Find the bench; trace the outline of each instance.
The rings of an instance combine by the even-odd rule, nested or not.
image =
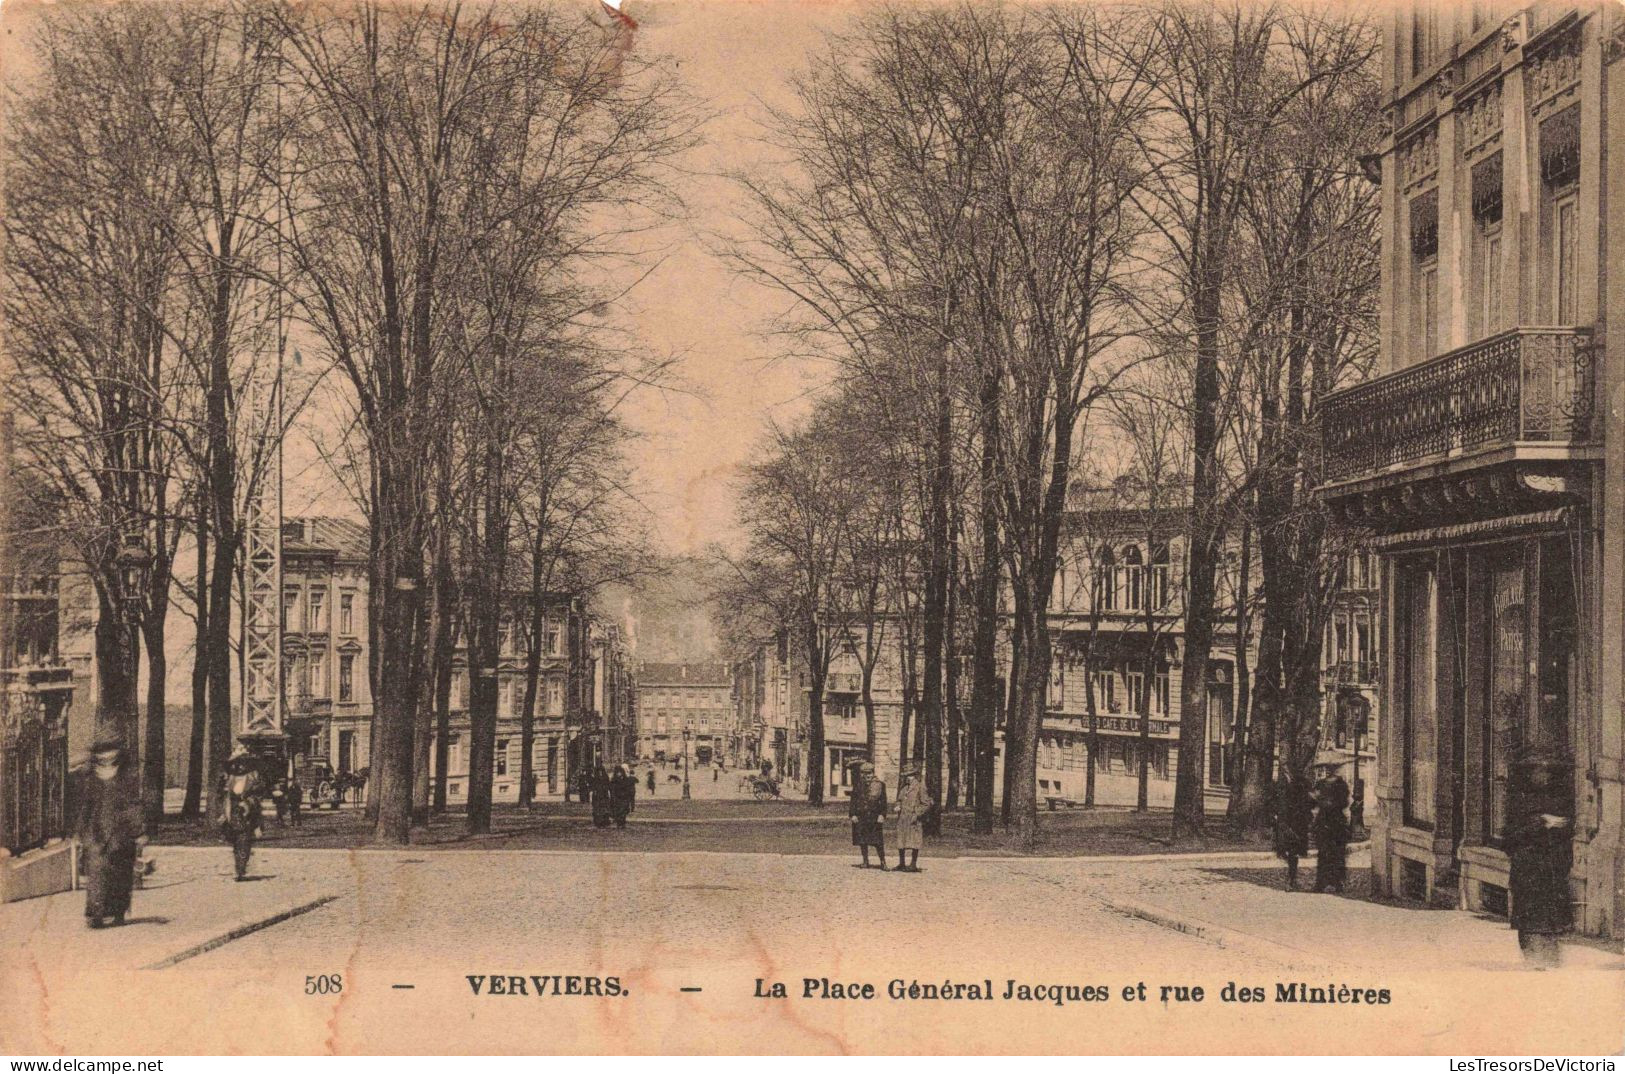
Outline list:
[[[1045,795],[1044,798],[1050,811],[1056,811],[1058,806],[1063,804],[1069,809],[1081,806],[1083,803],[1075,799],[1057,795]]]

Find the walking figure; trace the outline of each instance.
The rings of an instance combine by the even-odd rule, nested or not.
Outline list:
[[[103,737],[92,746],[90,763],[76,773],[76,802],[75,831],[82,845],[86,896],[85,917],[88,928],[103,928],[110,917],[112,926],[123,926],[131,903],[137,855],[145,843],[138,799],[133,787],[128,755],[119,740]]]
[[[594,827],[606,828],[610,825],[612,816],[611,811],[612,806],[611,802],[612,788],[610,777],[602,765],[598,765],[586,783],[586,797],[590,797]]]
[[[923,845],[923,822],[934,806],[920,778],[920,765],[918,761],[908,761],[901,767],[901,782],[894,807],[895,839],[899,850],[898,871],[919,873],[918,857]]]
[[[1270,804],[1272,819],[1274,852],[1287,864],[1287,890],[1297,890],[1299,860],[1308,854],[1312,819],[1315,804],[1313,796],[1303,780],[1292,778],[1284,768],[1272,789]]]
[[[880,870],[886,871],[882,821],[888,809],[885,784],[876,777],[873,763],[863,762],[858,765],[849,807],[853,845],[859,847],[862,855],[861,867],[870,868],[869,847],[875,848]]]
[[[1314,765],[1317,775],[1313,790],[1313,797],[1316,803],[1313,832],[1317,853],[1315,892],[1341,893],[1345,888],[1347,847],[1350,836],[1349,822],[1346,813],[1350,800],[1350,791],[1347,781],[1337,772],[1343,760],[1332,754],[1323,754]]]
[[[239,882],[245,879],[255,839],[261,829],[264,780],[257,768],[253,757],[246,748],[240,747],[228,760],[219,793],[220,826],[223,837],[232,845],[235,877]]]
[[[646,772],[646,787],[649,795],[654,796],[656,789],[656,778],[654,765],[652,763]]]
[[[637,791],[637,779],[623,766],[617,766],[610,782],[610,809],[616,828],[625,829],[628,816],[635,808],[635,799]]]
[[[1571,899],[1568,879],[1572,861],[1572,833],[1571,774],[1567,762],[1557,757],[1531,753],[1515,761],[1512,767],[1505,840],[1510,868],[1511,926],[1517,930],[1520,948],[1527,964],[1536,969],[1556,968],[1560,960],[1559,938],[1571,925]]]

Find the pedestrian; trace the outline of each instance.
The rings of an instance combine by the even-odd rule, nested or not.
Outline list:
[[[901,779],[894,808],[895,831],[894,836],[899,852],[898,871],[919,873],[918,856],[923,846],[923,821],[934,805],[920,778],[920,763],[912,760],[903,764],[900,775]],[[905,865],[905,853],[908,859]]]
[[[287,800],[291,825],[295,828],[302,828],[303,788],[296,775],[289,779],[287,786]]]
[[[228,760],[219,791],[219,820],[222,837],[233,846],[235,879],[240,882],[245,880],[255,838],[259,833],[262,821],[262,802],[264,794],[264,779],[247,748],[239,747]]]
[[[1338,770],[1344,762],[1341,758],[1328,752],[1317,758],[1314,768],[1316,775],[1312,793],[1316,805],[1312,831],[1317,852],[1317,864],[1314,890],[1318,892],[1342,893],[1346,879],[1346,858],[1350,832],[1346,811],[1350,801],[1350,788]]]
[[[713,781],[714,783],[719,781],[721,772],[723,767],[720,761],[713,766]]]
[[[879,869],[887,871],[883,839],[882,821],[887,811],[886,789],[883,782],[876,778],[874,765],[869,762],[861,762],[856,768],[849,808],[853,845],[859,847],[862,855],[861,868],[870,868],[869,847],[875,848]]]
[[[612,785],[609,775],[601,763],[592,772],[584,797],[590,797],[594,827],[606,828],[610,825],[612,817]]]
[[[1296,890],[1300,858],[1308,855],[1311,827],[1315,801],[1304,780],[1294,779],[1284,766],[1272,789],[1270,801],[1274,851],[1287,865],[1287,890]]]
[[[654,764],[652,762],[646,772],[646,787],[649,795],[654,796],[656,789],[656,777]]]
[[[286,776],[277,779],[271,786],[270,794],[279,829],[287,824],[288,816],[287,790],[288,784]]]
[[[1568,879],[1572,861],[1572,779],[1568,763],[1562,757],[1532,752],[1513,761],[1504,844],[1508,852],[1510,868],[1511,924],[1516,931],[1526,964],[1537,969],[1555,968],[1560,962],[1559,937],[1570,928],[1571,899]]]
[[[90,761],[75,773],[75,832],[81,842],[86,893],[85,917],[88,928],[104,928],[110,918],[113,926],[122,926],[130,909],[137,857],[146,841],[128,754],[120,741],[109,737],[100,739],[92,746]]]
[[[635,809],[635,798],[637,791],[637,778],[630,774],[624,766],[617,766],[611,780],[610,797],[612,817],[617,828],[625,829],[628,815]]]

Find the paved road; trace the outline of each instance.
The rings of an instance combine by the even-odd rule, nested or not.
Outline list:
[[[781,1051],[959,1051],[997,1047],[1027,1051],[1448,1051],[1471,1039],[1477,1052],[1585,1052],[1573,1036],[1485,1038],[1486,1033],[1549,1033],[1563,1022],[1495,1015],[1534,1002],[1587,1026],[1621,1025],[1620,975],[1484,973],[1516,967],[1516,947],[1504,929],[1481,925],[1469,960],[1450,963],[1465,917],[1273,892],[1245,876],[1249,862],[928,859],[917,876],[855,869],[847,857],[761,854],[325,850],[262,851],[254,866],[267,888],[290,883],[339,896],[316,909],[157,971],[97,970],[82,956],[76,976],[49,969],[14,976],[29,1000],[28,1050],[360,1052]],[[804,977],[872,983],[884,998],[888,982],[991,982],[1000,997],[1009,984],[1102,986],[1107,1002],[842,1000],[802,998]],[[1265,988],[1292,981],[1391,989],[1393,1004],[1357,1009],[1225,1003],[1219,998],[1229,982]],[[184,904],[169,911],[177,921],[236,893],[217,851],[170,851]],[[1136,906],[1179,906],[1186,920],[1273,914],[1272,940],[1250,944],[1222,931],[1178,931],[1178,919],[1135,916]],[[621,997],[536,995],[532,977],[616,977]],[[1339,933],[1338,960],[1369,946],[1372,957],[1328,967],[1316,934]],[[1202,987],[1203,1002],[1159,1002],[1162,985]],[[526,977],[526,995],[488,995],[494,977]],[[754,999],[756,979],[785,983],[789,999]],[[307,978],[341,977],[338,994],[306,995]],[[1123,999],[1122,989],[1143,983],[1148,999]],[[476,997],[468,977],[484,978]]]

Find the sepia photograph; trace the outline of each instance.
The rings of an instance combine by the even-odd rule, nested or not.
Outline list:
[[[1625,1049],[1625,325],[1625,135],[1625,5],[1613,0],[158,0],[154,0],[10,0],[0,18],[0,1055],[195,1056],[1619,1056]]]

